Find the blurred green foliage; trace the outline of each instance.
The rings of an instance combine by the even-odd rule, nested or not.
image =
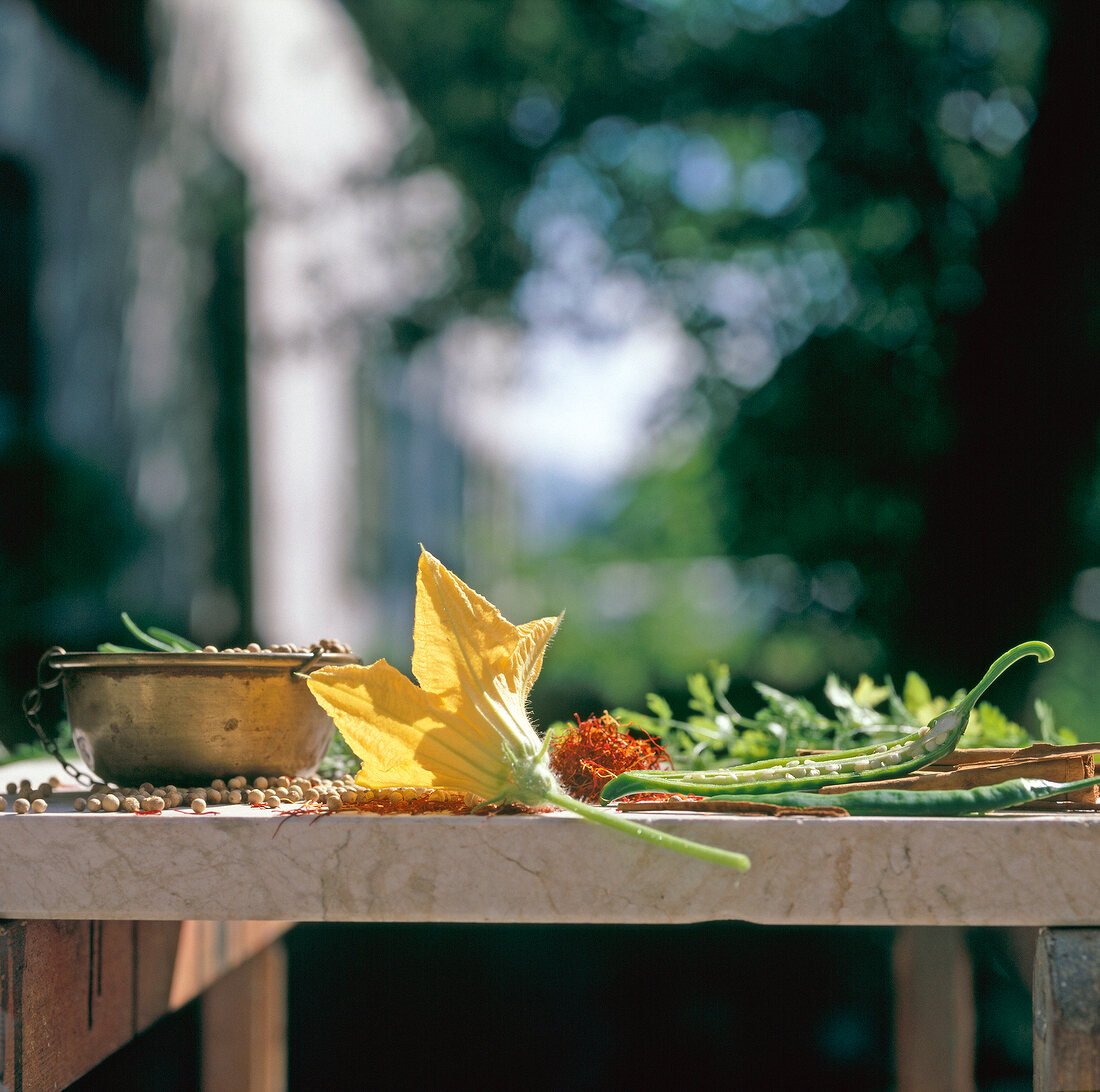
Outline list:
[[[441,7],[416,0],[344,0],[374,56],[392,75],[424,121],[422,139],[408,154],[441,162],[461,183],[472,207],[464,276],[402,325],[405,346],[433,336],[457,315],[512,316],[546,304],[562,283],[530,277],[569,242],[554,225],[582,225],[607,275],[638,278],[676,319],[704,361],[695,382],[664,415],[688,426],[676,458],[645,466],[573,534],[531,549],[506,602],[539,613],[571,609],[536,698],[553,717],[561,700],[613,704],[677,682],[715,655],[731,665],[735,689],[756,678],[799,692],[838,676],[923,669],[939,687],[980,668],[992,650],[1058,627],[1071,577],[1093,548],[1082,532],[1082,470],[1096,465],[1096,388],[1071,378],[1088,341],[1067,332],[1063,357],[1044,369],[1035,356],[1051,330],[1095,326],[1100,309],[1083,290],[1085,266],[1059,260],[1068,243],[1083,260],[1097,220],[1068,193],[1095,175],[1095,156],[1072,137],[1093,63],[1075,28],[1079,5],[1025,0],[689,0],[470,0]],[[1059,661],[1043,678],[1052,694],[1074,689]],[[1015,455],[1045,429],[1060,437],[1024,460]],[[1005,693],[1009,706],[1023,706],[1026,674]],[[1046,141],[1031,160],[1032,126],[1045,127]],[[590,321],[570,303],[561,321]]]
[[[864,674],[852,688],[831,674],[824,684],[825,712],[807,698],[790,695],[759,682],[754,688],[763,705],[752,715],[741,714],[729,700],[730,672],[726,665],[712,664],[707,672],[692,673],[687,680],[689,714],[678,717],[669,701],[655,692],[647,695],[648,714],[619,708],[612,713],[620,722],[647,733],[662,744],[676,768],[702,769],[791,756],[802,750],[839,750],[888,743],[925,724],[963,699],[964,689],[947,698],[934,695],[925,680],[915,672],[909,672],[900,693],[889,679],[879,684]],[[1025,747],[1032,739],[1028,732],[992,703],[982,701],[972,711],[959,746],[1009,748]],[[1056,727],[1050,706],[1036,702],[1041,740],[1058,745],[1076,742],[1072,732]]]

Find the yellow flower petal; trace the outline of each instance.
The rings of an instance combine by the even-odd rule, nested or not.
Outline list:
[[[497,673],[502,671],[522,637],[517,627],[506,620],[494,606],[450,572],[425,549],[421,554],[418,569],[414,636],[413,673],[422,688],[438,695],[453,709],[465,701],[471,680],[486,690]]]
[[[541,745],[526,715],[524,703],[542,665],[544,651],[561,618],[548,618],[517,626],[505,619],[496,607],[453,574],[426,550],[422,550],[418,571],[414,641],[413,672],[422,688],[437,696],[447,709],[473,719],[490,719],[509,742],[516,755],[538,753]]]
[[[340,732],[363,764],[357,780],[372,787],[421,786],[459,789],[492,799],[505,792],[507,765],[502,742],[489,725],[478,725],[452,713],[382,659],[369,666],[349,665],[322,669],[309,676],[308,685],[317,700],[333,718]]]
[[[546,647],[561,623],[563,615],[532,621],[517,628],[523,637],[510,658],[510,672],[518,680],[520,695],[525,701],[540,672]]]

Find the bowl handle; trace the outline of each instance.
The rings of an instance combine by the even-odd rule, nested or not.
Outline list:
[[[69,776],[73,777],[78,783],[89,787],[95,783],[94,779],[68,762],[60,751],[57,741],[48,735],[41,724],[39,717],[42,708],[43,692],[55,688],[62,680],[62,672],[53,668],[52,660],[54,656],[63,655],[65,650],[58,645],[47,650],[39,659],[36,675],[36,685],[24,695],[22,702],[23,713],[28,723],[36,733],[48,753],[57,760]],[[47,668],[54,670],[54,674],[46,676]]]
[[[314,645],[310,650],[310,656],[302,663],[292,668],[290,673],[292,677],[304,677],[316,668],[324,654],[324,648],[319,645]]]

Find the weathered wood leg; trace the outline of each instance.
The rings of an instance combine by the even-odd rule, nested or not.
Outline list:
[[[0,921],[0,1090],[62,1089],[133,1038],[134,964],[132,923],[116,921]]]
[[[964,929],[954,927],[901,927],[896,930],[893,955],[896,1092],[973,1092],[976,1027],[972,967]]]
[[[287,1077],[286,1033],[287,960],[284,943],[278,940],[208,988],[201,998],[201,1067],[203,1092],[285,1092]]]
[[[243,1050],[256,1060],[246,1089],[281,1089],[285,1082],[285,1064],[280,1065],[285,1017],[285,956],[279,939],[289,926],[281,922],[38,921],[0,921],[0,1092],[25,1092],[65,1088],[165,1015],[194,999],[258,953],[259,964],[251,979],[259,1000],[241,1001],[241,1009],[222,1021],[226,1027],[242,1028]],[[248,1018],[261,1028],[278,1029],[277,1050],[250,1046],[257,1040],[244,1021],[250,1005],[257,1011]],[[256,1083],[256,1074],[273,1074],[267,1083]]]
[[[1100,1089],[1100,928],[1045,928],[1040,931],[1036,952],[1033,985],[1034,1024],[1034,1088],[1039,1092],[1059,1092]]]

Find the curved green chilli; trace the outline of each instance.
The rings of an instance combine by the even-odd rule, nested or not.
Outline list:
[[[830,806],[842,807],[852,816],[905,816],[920,817],[980,815],[1083,789],[1100,783],[1099,776],[1063,783],[1040,779],[1019,778],[996,784],[961,790],[856,790],[844,793],[780,792],[768,795],[768,802],[786,807],[799,808]],[[742,797],[731,795],[717,795],[710,799],[738,800]]]
[[[824,786],[864,782],[901,776],[935,761],[953,751],[979,698],[1006,669],[1024,657],[1034,654],[1042,663],[1052,658],[1053,650],[1044,642],[1032,641],[1017,646],[1000,656],[989,668],[979,683],[955,706],[934,718],[930,723],[889,744],[797,757],[781,761],[769,760],[728,768],[693,771],[634,771],[618,775],[606,785],[600,797],[606,803],[632,793],[659,791],[707,796],[767,794],[795,790],[813,790]]]

